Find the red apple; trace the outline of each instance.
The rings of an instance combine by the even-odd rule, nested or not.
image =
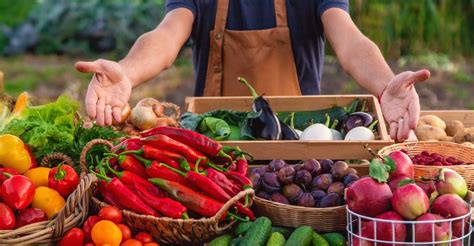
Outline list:
[[[433,242],[433,238],[435,242],[449,240],[449,222],[439,222],[437,223],[425,223],[415,224],[415,242]],[[442,216],[430,213],[426,213],[418,218],[416,221],[423,221],[440,220],[444,219]],[[434,232],[434,238],[432,237]],[[441,245],[440,243],[436,245]]]
[[[379,183],[375,180],[370,177],[366,177],[358,180],[353,183],[348,189],[346,193],[346,201],[348,208],[356,213],[367,216],[374,217],[386,211],[390,208],[390,202],[393,194],[392,193],[389,186],[385,183]]]
[[[414,166],[412,161],[409,156],[405,153],[401,151],[394,151],[389,154],[390,155],[388,156],[394,160],[396,164],[396,168],[394,172],[390,172],[389,180],[391,180],[401,176],[408,177],[413,179],[414,177]]]
[[[401,181],[405,179],[411,179],[411,178],[404,176],[399,176],[401,177],[397,177],[393,179],[388,183],[390,188],[392,192],[395,192],[398,188],[398,186],[400,182]]]
[[[370,221],[362,228],[362,236],[372,239],[387,241],[403,243],[406,238],[406,228],[405,224],[401,223],[382,222]],[[381,219],[396,221],[403,221],[403,219],[400,215],[393,211],[388,211],[376,217],[376,218]],[[386,244],[382,243],[378,243],[377,245],[385,246],[394,245],[389,243]],[[374,228],[376,228],[376,236]],[[395,237],[392,236],[395,235]]]
[[[435,214],[438,214],[446,218],[454,218],[462,216],[468,214],[470,209],[469,204],[462,199],[458,195],[452,194],[446,194],[440,196],[432,203],[432,207],[431,212]],[[468,221],[470,217],[465,218],[467,219],[460,219],[452,222],[452,227],[453,235],[457,237],[463,237],[463,225],[465,226],[464,233],[468,232]]]
[[[456,194],[463,198],[467,195],[468,191],[467,185],[466,182],[462,176],[455,171],[447,168],[442,168],[439,172],[438,177],[438,181],[436,185],[437,190],[441,195],[444,194]]]
[[[430,197],[432,193],[436,191],[436,182],[432,180],[428,180],[430,181],[423,181],[415,183],[419,186],[419,187],[423,189],[428,196],[429,197]]]
[[[419,216],[427,212],[430,204],[429,199],[425,192],[421,188],[415,184],[411,183],[398,188],[393,194],[392,203],[392,208],[406,219],[413,220]]]
[[[359,237],[354,236],[353,235],[352,246],[373,246],[374,244],[375,243],[365,240],[357,238]]]

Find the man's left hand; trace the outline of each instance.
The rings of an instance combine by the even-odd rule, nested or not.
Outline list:
[[[390,134],[391,138],[401,142],[407,139],[410,131],[415,129],[419,119],[420,109],[419,98],[414,86],[415,83],[427,80],[430,76],[430,72],[425,69],[415,72],[407,71],[399,74],[392,78],[383,92],[380,100],[383,113],[385,119],[390,128]]]

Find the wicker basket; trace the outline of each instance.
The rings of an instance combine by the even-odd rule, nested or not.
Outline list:
[[[467,163],[470,163],[470,165],[440,166],[415,165],[415,179],[418,180],[423,177],[432,177],[438,173],[440,168],[448,168],[454,170],[460,174],[466,181],[470,190],[474,190],[474,152],[472,148],[462,145],[450,142],[409,142],[405,143],[395,144],[383,148],[377,153],[382,156],[387,155],[391,152],[397,150],[401,150],[403,149],[407,151],[409,156],[411,157],[424,151],[439,153],[447,157],[452,156]]]
[[[257,197],[255,197],[253,209],[257,216],[265,216],[271,219],[273,225],[291,227],[296,227],[304,225],[310,226],[318,232],[328,232],[341,231],[345,230],[347,222],[346,217],[346,206],[341,206],[325,208],[313,208],[290,205],[275,202]]]
[[[79,184],[75,191],[69,196],[64,207],[52,220],[35,223],[12,230],[6,230],[0,231],[0,245],[9,244],[21,245],[30,244],[43,244],[52,243],[60,240],[67,231],[83,223],[83,221],[87,218],[88,214],[90,199],[92,195],[92,186],[97,180],[94,175],[87,174],[87,168],[84,166],[80,166],[81,170],[81,179]],[[70,158],[62,154],[54,153],[43,158],[42,165],[47,166],[51,160],[62,160],[71,163]]]
[[[141,215],[128,210],[122,210],[124,223],[136,232],[141,231],[145,231],[151,234],[158,243],[177,245],[186,245],[202,243],[207,241],[229,229],[236,221],[220,222],[221,218],[224,214],[232,205],[246,196],[249,195],[251,199],[249,199],[251,206],[254,198],[254,189],[246,189],[238,194],[227,202],[224,205],[212,218],[190,219],[185,220],[181,219],[173,219],[165,217],[157,217],[146,215]],[[93,145],[102,144],[111,147],[111,143],[105,140],[96,139],[91,141],[85,146],[81,155],[81,162],[85,161],[85,154]],[[95,208],[100,209],[109,205],[101,201],[95,197],[92,197],[92,203]]]

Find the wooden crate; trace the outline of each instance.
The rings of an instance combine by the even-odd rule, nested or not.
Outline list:
[[[466,127],[474,127],[474,110],[428,110],[424,111],[421,111],[421,115],[435,115],[439,117],[444,121],[457,120],[461,121],[465,126]]]
[[[327,95],[323,96],[269,96],[265,97],[269,102],[274,112],[295,111],[308,111],[329,108],[336,106],[348,106],[355,98],[368,99],[368,108],[376,117],[379,121],[378,127],[379,139],[372,141],[290,141],[286,140],[270,141],[265,140],[245,141],[222,141],[222,145],[238,146],[245,151],[252,153],[257,160],[270,160],[274,159],[297,160],[317,158],[322,159],[367,159],[372,158],[370,154],[364,147],[366,144],[373,149],[376,150],[393,143],[388,134],[387,130],[380,106],[375,97],[371,95]],[[241,111],[251,111],[252,97],[191,97],[186,99],[186,109],[191,112],[198,113],[203,113],[214,110],[221,109],[229,109]]]

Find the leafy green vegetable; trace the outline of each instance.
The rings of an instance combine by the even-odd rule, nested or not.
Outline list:
[[[213,138],[217,140],[224,140],[228,138],[231,132],[231,130],[229,124],[225,121],[224,120],[213,117],[205,117],[201,122],[199,126],[199,132],[204,132],[209,131],[213,134]]]

